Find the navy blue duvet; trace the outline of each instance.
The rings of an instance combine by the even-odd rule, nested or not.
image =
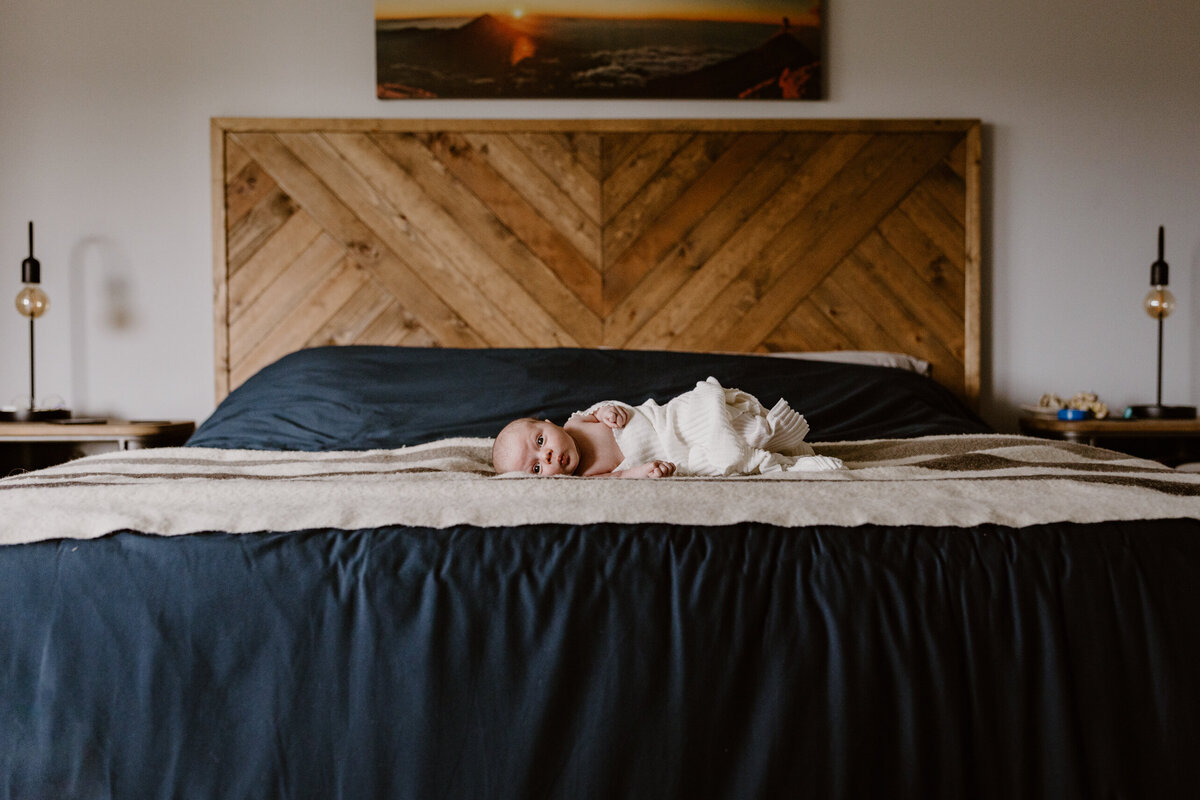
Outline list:
[[[0,548],[0,798],[382,798],[1189,797],[1200,784],[1196,747],[1200,740],[1200,520],[1162,520],[1022,528],[779,528],[749,523],[727,527],[617,526],[289,531],[161,537],[122,531],[94,541],[48,541]],[[930,424],[972,432],[980,423],[939,391],[920,384],[940,406]],[[227,434],[214,422],[197,432],[211,442]],[[866,403],[853,417],[870,420]]]

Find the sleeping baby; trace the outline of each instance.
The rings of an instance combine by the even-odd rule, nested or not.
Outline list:
[[[540,476],[569,475],[631,478],[680,476],[721,476],[842,469],[840,459],[817,455],[803,439],[809,430],[806,420],[782,399],[767,411],[754,396],[736,389],[727,389],[711,377],[661,406],[651,399],[638,407],[615,401],[605,401],[572,415],[562,427],[548,421],[522,417],[510,423],[497,435],[493,448],[493,465],[498,473],[522,472]]]

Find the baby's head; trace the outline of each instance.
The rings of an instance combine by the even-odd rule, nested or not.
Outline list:
[[[509,423],[497,436],[492,451],[493,465],[497,473],[524,472],[539,476],[566,475],[573,474],[580,464],[578,447],[571,435],[561,427],[548,421],[531,418],[521,418]]]

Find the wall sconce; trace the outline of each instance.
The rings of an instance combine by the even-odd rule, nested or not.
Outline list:
[[[1149,316],[1157,320],[1158,327],[1157,378],[1156,403],[1152,405],[1138,405],[1127,408],[1125,417],[1137,419],[1192,419],[1196,417],[1196,408],[1192,406],[1163,406],[1162,401],[1163,350],[1163,320],[1174,311],[1175,298],[1168,288],[1169,280],[1169,267],[1164,258],[1164,229],[1160,225],[1158,233],[1158,258],[1151,266],[1150,283],[1152,287],[1144,298],[1144,307]]]
[[[38,408],[35,393],[35,354],[34,321],[48,310],[49,298],[40,286],[40,263],[34,256],[34,243],[33,222],[29,221],[29,256],[22,263],[22,279],[23,287],[16,297],[16,307],[19,313],[29,319],[30,379],[28,408],[0,409],[0,420],[17,421],[40,421],[70,418],[70,410],[63,408]]]

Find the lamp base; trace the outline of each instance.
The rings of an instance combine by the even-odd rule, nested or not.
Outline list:
[[[66,419],[71,417],[70,409],[39,409],[17,408],[15,409],[0,409],[0,421],[25,422],[33,422]]]
[[[1127,407],[1125,414],[1126,418],[1135,419],[1169,419],[1173,420],[1192,419],[1197,418],[1197,409],[1193,406],[1136,405]]]

